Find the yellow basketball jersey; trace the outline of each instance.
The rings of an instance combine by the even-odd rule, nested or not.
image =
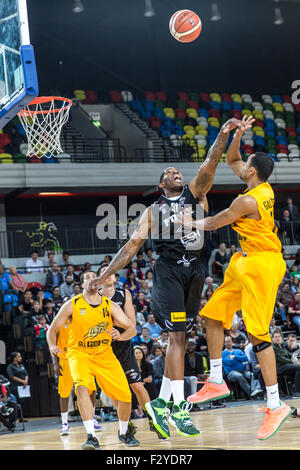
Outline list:
[[[67,319],[67,321],[60,330],[58,334],[57,343],[57,345],[62,352],[58,355],[59,358],[66,359],[67,347],[69,335],[69,329],[70,323]]]
[[[111,301],[106,297],[102,295],[102,303],[97,306],[92,306],[83,298],[82,294],[75,296],[72,300],[72,320],[69,329],[69,335],[67,348],[70,353],[74,351],[82,351],[89,354],[101,354],[107,352],[111,347],[111,337],[107,330],[109,330],[113,327],[111,313]]]
[[[241,247],[244,252],[260,252],[264,251],[281,252],[282,248],[281,243],[277,235],[277,228],[274,222],[274,193],[269,183],[265,182],[257,186],[251,190],[247,190],[238,196],[251,195],[256,200],[261,218],[260,220],[251,219],[244,216],[237,219],[232,225],[233,230],[238,231]]]

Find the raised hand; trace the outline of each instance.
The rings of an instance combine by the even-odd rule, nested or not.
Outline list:
[[[252,124],[255,122],[255,118],[251,115],[248,117],[245,115],[241,121],[240,120],[236,130],[235,135],[240,136],[242,136],[248,129],[252,128]]]
[[[234,129],[238,127],[242,121],[239,120],[235,118],[232,118],[223,124],[222,129],[223,133],[225,134],[229,133]]]

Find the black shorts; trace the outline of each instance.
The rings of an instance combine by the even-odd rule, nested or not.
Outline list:
[[[153,274],[153,283],[151,303],[151,309],[155,316],[157,323],[163,328],[171,332],[182,332],[190,333],[195,322],[195,319],[199,312],[201,296],[203,288],[205,276],[205,269],[202,263],[198,259],[190,262],[190,264],[181,262],[179,265],[176,260],[172,261],[163,258],[159,258],[154,265]]]
[[[132,342],[128,341],[112,341],[112,348],[113,352],[119,361],[123,369],[129,384],[140,382],[143,382],[137,362],[134,354]]]

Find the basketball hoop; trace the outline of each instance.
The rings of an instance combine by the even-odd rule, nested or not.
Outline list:
[[[73,103],[70,99],[59,97],[37,97],[23,109],[18,114],[19,118],[26,133],[28,141],[28,145],[27,156],[31,157],[34,156],[40,158],[44,156],[49,158],[56,157],[63,152],[60,142],[60,136],[63,125],[67,122],[70,109]]]

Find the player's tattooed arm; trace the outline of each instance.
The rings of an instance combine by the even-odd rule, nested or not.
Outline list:
[[[233,118],[223,124],[217,137],[214,143],[210,148],[207,155],[205,160],[202,164],[195,178],[190,182],[189,186],[191,191],[195,197],[203,197],[208,193],[212,186],[216,169],[219,162],[222,156],[225,151],[229,136],[231,131],[237,127],[241,121]]]
[[[237,129],[234,135],[231,143],[228,150],[226,159],[227,163],[237,176],[242,179],[242,174],[244,166],[245,165],[242,159],[240,152],[240,144],[242,137],[247,130],[251,128],[255,120],[252,116],[244,116]]]
[[[134,231],[129,240],[119,251],[113,259],[105,271],[98,277],[90,281],[89,289],[97,285],[101,285],[105,279],[119,270],[127,266],[127,265],[137,253],[141,247],[145,242],[148,238],[151,228],[151,212],[150,208],[147,208],[142,215],[138,224]]]

